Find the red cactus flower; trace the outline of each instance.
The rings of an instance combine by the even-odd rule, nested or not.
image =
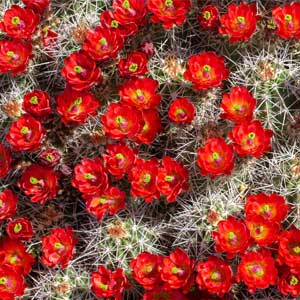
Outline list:
[[[119,22],[123,24],[134,23],[139,26],[143,26],[145,23],[145,19],[147,12],[146,5],[144,0],[114,0],[113,3],[112,7],[115,12],[115,17]]]
[[[200,26],[206,29],[216,28],[219,23],[219,11],[217,7],[213,5],[208,5],[204,7],[203,7],[200,14],[197,18],[200,24]]]
[[[176,161],[169,156],[165,156],[162,160],[160,166],[158,170],[157,179],[157,190],[162,194],[166,196],[167,202],[172,202],[176,201],[177,196],[184,190],[188,191],[189,187],[188,181],[189,175],[188,170],[184,167],[182,163]]]
[[[52,30],[50,26],[46,26],[40,30],[40,33],[42,37],[43,46],[46,47],[47,47],[51,50],[56,44],[58,38],[58,34]]]
[[[217,231],[212,232],[212,236],[216,243],[215,248],[217,252],[226,252],[229,259],[230,258],[239,253],[244,253],[247,248],[249,247],[250,243],[250,237],[249,232],[244,222],[240,221],[230,216],[225,220],[219,221]]]
[[[135,77],[142,76],[148,73],[148,68],[147,63],[148,65],[148,59],[145,53],[137,51],[130,53],[127,58],[123,58],[119,60],[118,67],[121,76],[126,77]]]
[[[130,266],[133,271],[133,278],[147,290],[153,290],[157,285],[161,283],[159,268],[162,261],[162,257],[157,255],[151,254],[147,252],[144,252],[139,254],[136,258],[131,261]]]
[[[6,232],[7,230],[8,236],[12,239],[25,240],[29,240],[32,238],[33,234],[33,230],[32,223],[26,218],[20,218],[16,219],[7,223]]]
[[[209,293],[213,293],[221,297],[229,291],[233,282],[233,273],[230,265],[226,262],[214,256],[210,256],[205,262],[200,262],[197,266],[197,270],[198,274],[196,278],[196,282],[201,290],[208,290]]]
[[[147,202],[152,202],[153,199],[158,199],[160,195],[156,187],[156,183],[158,168],[158,162],[156,158],[153,158],[149,160],[145,160],[137,158],[129,174],[129,180],[131,184],[131,195],[134,197],[142,197]]]
[[[0,265],[8,265],[11,269],[15,269],[16,270],[22,274],[27,275],[31,270],[32,265],[35,261],[35,259],[27,252],[25,247],[23,243],[20,241],[16,240],[12,240],[8,238],[4,238],[1,242],[0,247]]]
[[[228,79],[230,71],[225,66],[224,58],[215,54],[214,52],[203,52],[198,55],[193,55],[188,59],[187,68],[184,74],[185,79],[192,82],[194,90],[204,90],[210,88],[222,86],[222,81]]]
[[[230,94],[223,94],[221,106],[225,113],[221,114],[221,118],[230,120],[237,123],[248,122],[252,120],[255,107],[256,107],[256,100],[248,90],[245,87],[242,86],[238,87],[232,87]]]
[[[100,119],[103,125],[104,130],[108,136],[114,139],[118,139],[131,138],[135,137],[139,131],[142,125],[142,116],[140,111],[131,106],[118,103],[111,103],[108,107],[107,111]]]
[[[21,116],[18,120],[12,122],[10,129],[6,137],[7,142],[12,145],[14,151],[33,151],[37,150],[41,146],[41,142],[45,134],[45,130],[42,127],[40,122],[30,115],[25,114]]]
[[[275,261],[271,256],[270,252],[265,250],[261,250],[256,252],[249,252],[243,255],[240,263],[238,266],[238,281],[243,281],[247,286],[250,292],[250,293],[254,293],[256,289],[265,289],[271,285],[275,285],[277,280],[277,270],[275,266]]]
[[[139,78],[137,79],[132,79],[126,82],[118,88],[119,93],[122,103],[130,105],[139,109],[143,110],[156,107],[160,104],[161,96],[160,94],[156,94],[156,89],[157,91],[159,85],[157,81],[150,78]]]
[[[300,229],[297,229],[293,227],[288,231],[286,230],[282,232],[281,233],[279,237],[279,246],[278,251],[279,257],[278,259],[281,264],[285,264],[290,267],[292,272],[299,272],[300,268]]]
[[[186,98],[176,98],[171,104],[168,111],[168,115],[171,120],[176,123],[181,124],[189,124],[194,120],[195,114],[195,107],[193,103],[191,102]]]
[[[250,235],[258,245],[263,246],[267,246],[275,242],[278,238],[279,233],[280,229],[280,225],[279,224],[272,221],[265,220],[264,217],[257,215],[255,216],[247,217],[245,221],[248,229],[249,229]]]
[[[194,265],[194,261],[190,259],[186,252],[179,248],[176,248],[168,257],[164,257],[161,264],[161,278],[167,285],[169,287],[173,289],[177,289],[184,288],[186,284],[188,284],[189,280],[193,273]]]
[[[24,292],[26,286],[25,281],[23,275],[15,269],[10,266],[6,265],[1,265],[0,268],[0,299],[5,300],[14,300],[16,296],[21,296],[25,293]]]
[[[64,67],[61,72],[63,77],[65,77],[67,83],[71,86],[73,90],[77,91],[81,91],[85,89],[88,89],[100,81],[101,73],[101,69],[96,65],[95,61],[90,58],[84,51],[81,51],[73,53],[64,60]]]
[[[100,102],[94,98],[93,94],[87,91],[75,91],[68,87],[62,93],[58,95],[56,99],[57,103],[57,111],[61,116],[63,123],[68,124],[68,123],[75,124],[84,124],[89,116],[94,116],[97,114],[96,110],[100,107]]]
[[[48,93],[40,90],[35,90],[31,92],[24,95],[23,101],[23,105],[22,107],[25,112],[37,118],[46,116],[47,115],[51,112],[50,101],[50,97]]]
[[[55,197],[57,193],[59,188],[58,183],[59,173],[55,172],[52,170],[42,166],[36,165],[31,165],[26,168],[22,175],[21,179],[19,180],[18,185],[24,192],[27,196],[28,195],[32,196],[30,200],[32,203],[38,202],[43,206],[47,200],[51,200]]]
[[[22,0],[22,1],[26,7],[32,9],[37,12],[41,14],[42,14],[45,9],[50,5],[50,1],[52,0]]]
[[[24,42],[19,39],[15,39],[11,40],[0,40],[0,74],[10,72],[14,76],[24,72],[30,59],[32,55],[32,46],[30,42]]]
[[[105,192],[97,194],[91,195],[82,195],[86,202],[87,211],[96,217],[99,222],[107,212],[111,215],[115,214],[120,210],[125,208],[125,192],[121,191],[116,187],[109,187]]]
[[[281,196],[276,194],[272,194],[268,195],[264,193],[260,193],[256,195],[251,195],[247,196],[244,210],[248,218],[249,217],[258,215],[263,217],[265,220],[278,223],[282,222],[285,218],[287,214],[290,209],[290,206],[286,204],[285,199]]]
[[[142,112],[142,116],[143,126],[141,126],[135,141],[138,143],[151,144],[154,140],[160,130],[162,129],[161,120],[158,113],[157,109],[149,109],[147,110],[143,110]]]
[[[0,30],[6,32],[7,36],[14,38],[21,39],[31,39],[32,35],[35,31],[39,22],[39,16],[32,11],[34,10],[23,8],[17,5],[12,5],[11,8],[6,10],[4,14],[3,20],[0,24]]]
[[[224,139],[219,137],[208,139],[204,146],[205,147],[197,149],[198,156],[197,163],[200,168],[200,174],[204,176],[210,176],[213,178],[224,174],[228,175],[232,172],[234,165],[234,153],[232,145],[228,145]]]
[[[282,8],[278,6],[273,8],[272,10],[272,14],[275,22],[277,26],[277,35],[282,38],[288,39],[290,38],[294,38],[299,39],[300,37],[300,3],[296,2],[292,2],[291,4],[287,4],[282,7]]]
[[[219,29],[220,34],[227,35],[231,38],[228,40],[232,43],[235,43],[239,41],[245,41],[249,40],[256,30],[256,25],[260,18],[257,14],[257,10],[255,2],[249,5],[243,2],[241,4],[237,5],[233,3],[228,6],[228,12],[220,18],[221,25]]]
[[[235,126],[228,136],[233,141],[235,150],[239,155],[244,156],[249,155],[258,158],[263,156],[267,152],[271,150],[271,139],[273,134],[272,130],[268,130],[264,129],[260,121],[256,120],[252,120],[251,122],[243,123]]]
[[[92,289],[97,297],[112,297],[116,300],[122,300],[122,292],[130,287],[130,285],[122,269],[118,268],[114,272],[105,268],[104,266],[99,266],[97,272],[93,272],[91,277],[91,281]]]
[[[107,144],[106,149],[106,153],[108,154],[102,154],[102,156],[105,162],[105,166],[108,172],[117,178],[120,179],[126,174],[130,171],[135,161],[136,155],[135,151],[133,150],[123,142],[119,142],[121,143],[113,144]]]
[[[116,58],[119,52],[123,47],[123,39],[119,32],[111,29],[103,28],[98,26],[93,30],[88,31],[87,36],[86,34],[86,39],[83,45],[83,49],[87,52],[90,57],[97,61],[102,61],[114,58]]]
[[[118,21],[115,17],[115,15],[112,11],[108,10],[104,11],[100,14],[100,19],[101,25],[102,27],[117,31],[118,33],[119,34],[125,38],[133,35],[137,33],[138,29],[138,26],[134,23],[122,23]]]
[[[47,266],[51,268],[61,265],[61,268],[64,269],[72,258],[75,250],[75,246],[77,241],[74,237],[74,233],[72,227],[68,227],[64,228],[56,228],[51,230],[51,234],[42,238],[42,263]]]
[[[0,179],[2,179],[3,180],[7,175],[10,170],[10,168],[12,160],[11,151],[7,148],[1,143],[0,144]]]
[[[157,23],[162,22],[165,29],[170,29],[176,25],[181,25],[185,22],[186,18],[186,14],[189,12],[191,4],[190,0],[149,0],[147,4],[148,10],[153,14],[150,19],[153,23]]]
[[[16,195],[10,190],[9,189],[5,189],[4,191],[0,193],[0,221],[2,221],[13,216],[15,213],[17,209],[17,205],[18,199]]]
[[[277,285],[278,289],[280,293],[286,296],[290,295],[294,297],[300,296],[300,274],[292,273],[288,268],[284,268],[284,269],[279,278]]]
[[[171,289],[167,287],[163,286],[157,286],[159,287],[155,287],[153,290],[145,292],[142,299],[143,300],[188,300],[180,291]]]
[[[103,193],[108,187],[108,176],[104,168],[102,161],[98,158],[91,159],[85,158],[81,160],[81,163],[76,165],[74,169],[74,177],[72,181],[73,187],[77,188],[80,192],[84,194],[91,195],[98,193]]]
[[[53,167],[57,165],[60,161],[61,160],[61,156],[60,152],[56,149],[53,149],[50,148],[46,149],[39,154],[39,159],[42,164],[48,167]]]

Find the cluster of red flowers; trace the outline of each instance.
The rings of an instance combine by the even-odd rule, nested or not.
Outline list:
[[[208,175],[213,178],[220,175],[229,174],[232,172],[234,165],[234,150],[241,156],[245,156],[262,157],[264,153],[269,151],[271,148],[270,144],[273,131],[264,129],[260,121],[253,119],[254,110],[256,106],[256,101],[248,90],[244,87],[240,86],[241,87],[233,87],[230,93],[223,95],[221,106],[224,112],[221,116],[221,118],[229,120],[235,123],[234,129],[228,135],[233,144],[227,144],[223,138],[219,137],[213,137],[206,141],[204,147],[198,149],[198,158],[197,162],[200,169],[200,173],[205,176]]]
[[[239,220],[231,216],[219,222],[216,230],[212,235],[215,242],[215,248],[217,252],[226,254],[226,259],[222,259],[219,255],[212,255],[204,261],[196,263],[186,252],[179,248],[170,253],[167,257],[156,255],[146,252],[140,253],[130,264],[132,271],[131,277],[140,284],[145,290],[142,300],[167,299],[186,300],[197,291],[197,298],[204,292],[221,297],[228,296],[234,283],[243,282],[252,294],[257,289],[265,289],[271,285],[276,285],[281,293],[286,296],[290,295],[296,297],[300,295],[300,230],[293,228],[280,232],[280,227],[290,208],[283,197],[276,194],[268,194],[261,193],[256,195],[249,195],[246,200],[244,220]],[[130,286],[122,269],[118,269],[114,272],[107,270],[104,266],[100,266],[97,272],[93,272],[91,280],[92,289],[98,297],[115,297],[120,300],[122,292]],[[238,257],[239,262],[235,276],[230,262]]]

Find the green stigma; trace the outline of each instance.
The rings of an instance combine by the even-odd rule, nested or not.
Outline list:
[[[29,102],[34,105],[37,105],[38,103],[38,97],[36,96],[34,96],[30,98]]]
[[[34,177],[30,177],[30,183],[34,185],[38,184],[39,182],[39,180],[38,179]]]
[[[293,249],[296,254],[300,254],[300,247],[298,246],[294,247]]]
[[[99,285],[100,289],[104,290],[108,290],[108,285],[102,284],[104,283],[100,283]]]
[[[0,207],[4,206],[3,205],[3,201],[4,200],[0,199]]]
[[[138,68],[138,65],[134,63],[129,66],[129,71],[132,72],[136,72]]]
[[[256,134],[254,132],[250,132],[248,135],[248,138],[252,140],[256,137]]]
[[[211,13],[209,11],[205,11],[203,14],[203,18],[206,20],[209,20],[211,17]]]
[[[172,273],[174,274],[178,274],[181,270],[179,268],[175,267],[174,266],[171,270]]]
[[[208,65],[204,65],[203,67],[203,71],[208,72],[212,71],[211,70],[211,67]]]
[[[219,153],[215,152],[213,152],[212,156],[213,160],[218,160],[220,157]]]
[[[121,153],[117,153],[116,156],[117,159],[120,160],[124,159],[124,157]]]
[[[99,41],[99,44],[102,45],[106,45],[107,43],[107,42],[106,38],[102,37]]]
[[[58,250],[62,248],[64,246],[60,243],[58,242],[54,244],[54,248]]]
[[[5,277],[1,277],[0,279],[0,283],[1,285],[5,285],[7,282],[7,278]]]
[[[129,9],[130,8],[130,4],[129,0],[125,0],[122,5],[124,7],[122,8]]]
[[[21,132],[22,135],[24,135],[28,133],[29,132],[29,128],[25,126],[23,127],[22,127],[20,132]]]
[[[82,67],[77,65],[78,66],[76,66],[72,69],[77,73],[82,73],[83,72],[83,68]]]
[[[53,155],[49,154],[47,154],[46,159],[47,161],[52,162],[54,159]]]
[[[6,53],[8,57],[14,57],[15,53],[13,51],[9,51]]]
[[[228,237],[231,241],[232,240],[236,238],[236,234],[233,232],[229,232]]]
[[[167,175],[166,177],[165,175],[165,181],[170,182],[172,182],[174,180],[174,176]]]
[[[292,19],[292,15],[288,14],[287,13],[284,17],[285,21],[290,22],[291,22],[293,18]]]
[[[94,176],[90,173],[85,173],[84,176],[84,178],[89,180],[94,178]]]
[[[211,275],[211,279],[214,280],[216,280],[220,278],[220,276],[219,272],[213,272]]]
[[[114,20],[112,20],[111,25],[112,28],[118,28],[119,24],[118,21]]]
[[[298,284],[299,283],[299,279],[298,281],[297,277],[293,276],[292,277],[290,280],[290,285],[293,285],[294,286]]]
[[[16,16],[12,18],[12,24],[14,25],[18,25],[20,22],[20,18]]]
[[[144,174],[143,178],[143,182],[148,183],[151,181],[151,176],[148,172],[147,174]]]
[[[23,227],[22,228],[22,224],[18,223],[14,226],[14,230],[13,228],[14,232],[15,234],[16,232],[16,234],[20,232],[21,231]]]
[[[78,105],[82,104],[82,97],[78,97],[74,102],[74,105]]]
[[[168,7],[173,6],[173,1],[171,0],[166,0],[165,2],[165,6]]]
[[[237,19],[238,22],[241,23],[245,23],[245,17],[242,16],[238,16]]]

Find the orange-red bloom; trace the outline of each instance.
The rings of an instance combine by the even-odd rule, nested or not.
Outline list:
[[[85,158],[81,160],[81,163],[76,165],[74,169],[74,177],[72,181],[73,187],[77,188],[80,192],[84,194],[91,195],[98,193],[103,193],[108,187],[108,176],[104,168],[102,161],[98,158],[91,159]]]
[[[216,28],[219,22],[219,11],[217,7],[213,5],[208,5],[204,7],[203,7],[200,14],[197,18],[201,26],[206,29]]]
[[[243,255],[240,263],[238,266],[238,281],[243,281],[247,286],[250,292],[250,293],[254,293],[256,289],[265,289],[271,285],[275,285],[277,280],[277,270],[275,266],[275,261],[271,256],[270,252],[263,250],[255,252],[249,252]]]
[[[233,282],[233,273],[230,265],[226,262],[214,256],[210,256],[205,262],[200,262],[197,266],[197,270],[198,274],[196,278],[196,282],[201,290],[206,290],[210,293],[213,293],[221,297],[229,291]]]
[[[277,34],[282,38],[288,39],[290,38],[294,38],[299,39],[300,37],[300,3],[296,2],[292,2],[291,4],[287,4],[282,7],[283,8],[279,7],[278,6],[272,9],[272,14],[275,22],[277,26]]]
[[[40,33],[42,37],[43,46],[46,47],[48,47],[48,49],[46,49],[47,53],[49,53],[51,56],[51,52],[48,51],[53,49],[53,48],[56,44],[58,36],[58,34],[52,30],[50,26],[46,26],[40,30]]]
[[[215,248],[217,252],[226,252],[228,257],[230,258],[239,253],[244,253],[250,244],[250,237],[249,232],[244,222],[240,221],[230,216],[225,220],[219,221],[217,231],[212,232],[212,236],[216,243]]]
[[[33,234],[33,230],[32,223],[26,218],[20,218],[16,219],[7,223],[6,232],[7,230],[8,236],[12,239],[25,240],[29,240],[32,238]]]
[[[107,144],[106,149],[106,153],[108,154],[102,154],[102,156],[105,162],[105,166],[108,172],[117,178],[120,179],[126,174],[130,171],[134,163],[136,156],[136,154],[134,150],[133,150],[123,142],[119,142],[121,143],[113,144]]]
[[[49,6],[51,0],[22,0],[22,1],[26,6],[26,7],[30,8],[39,13],[42,14],[45,9]]]
[[[121,209],[125,208],[125,192],[121,191],[118,187],[110,187],[102,193],[91,195],[82,195],[86,202],[87,211],[96,217],[99,222],[107,212],[111,215],[116,214]]]
[[[5,300],[14,300],[16,296],[22,296],[24,292],[26,286],[25,281],[23,275],[15,269],[10,266],[6,265],[1,265],[0,268],[0,299]]]
[[[118,88],[119,93],[122,103],[127,104],[142,110],[147,109],[154,108],[160,104],[161,96],[160,94],[156,94],[156,89],[157,91],[159,85],[157,81],[150,78],[138,78],[136,79],[132,79],[126,82]]]
[[[30,59],[32,55],[32,46],[30,42],[24,42],[19,39],[15,39],[11,40],[0,40],[0,74],[3,73],[11,72],[13,76],[17,75],[24,72]]]
[[[198,156],[197,163],[200,168],[200,174],[204,176],[210,176],[213,178],[217,176],[225,174],[227,175],[231,174],[232,170],[234,166],[234,153],[232,145],[228,145],[224,139],[219,137],[208,139],[204,146],[205,147],[197,149]]]
[[[111,103],[108,107],[106,112],[100,119],[103,125],[103,128],[107,135],[112,138],[115,139],[134,138],[140,130],[142,125],[142,116],[140,111],[135,108],[128,105],[117,103]]]
[[[285,199],[281,196],[276,194],[272,194],[268,195],[264,193],[260,193],[256,195],[251,195],[247,196],[246,201],[245,208],[244,208],[247,218],[253,216],[262,216],[265,220],[278,223],[282,222],[285,218],[287,214],[290,209],[290,206],[286,204]]]
[[[166,284],[169,288],[176,289],[184,288],[189,282],[194,270],[194,260],[190,259],[186,252],[179,248],[178,248],[171,252],[169,256],[163,258],[160,269],[161,274],[161,278]]]
[[[186,14],[189,12],[191,4],[191,0],[148,0],[147,6],[149,11],[153,14],[150,19],[153,23],[157,23],[162,22],[165,29],[170,29],[176,25],[181,25],[185,22],[186,18]]]
[[[172,202],[176,201],[177,196],[184,190],[188,191],[189,187],[188,181],[189,175],[188,170],[184,167],[182,163],[176,161],[172,158],[166,155],[162,160],[157,175],[157,189],[162,195],[166,196],[167,202]]]
[[[42,127],[40,122],[30,115],[25,114],[21,116],[18,120],[12,122],[10,129],[6,137],[7,142],[11,144],[14,151],[33,151],[37,150],[41,146],[41,142],[45,134],[45,130]]]
[[[120,22],[116,19],[115,15],[112,11],[108,10],[105,11],[103,11],[100,15],[100,19],[101,25],[102,27],[117,31],[118,33],[119,34],[125,38],[134,35],[138,30],[138,25],[132,22],[130,23],[124,23]]]
[[[266,246],[270,245],[275,242],[278,238],[279,233],[280,229],[280,225],[277,223],[264,219],[264,217],[259,215],[252,215],[254,216],[247,217],[245,221],[248,229],[249,229],[250,235],[258,245],[262,246]]]
[[[32,203],[38,202],[43,206],[47,200],[51,200],[55,197],[57,193],[59,188],[58,183],[59,173],[55,172],[52,170],[42,166],[34,164],[36,165],[31,165],[25,169],[20,180],[19,179],[18,185],[24,192],[27,196],[28,195],[32,196],[30,200]]]
[[[42,260],[43,264],[51,268],[61,265],[61,268],[64,269],[72,258],[75,250],[75,246],[77,241],[74,237],[74,233],[71,227],[64,228],[56,228],[51,230],[51,234],[42,238]]]
[[[152,202],[153,198],[157,200],[160,196],[158,190],[157,192],[156,182],[158,170],[158,162],[156,158],[153,158],[149,160],[145,160],[137,158],[129,174],[129,180],[131,184],[131,195],[134,197],[142,197],[147,202]]]
[[[278,251],[279,255],[278,259],[281,264],[285,264],[290,267],[293,272],[299,272],[300,268],[300,229],[297,229],[293,227],[288,231],[286,230],[281,233],[279,237],[279,247]]]
[[[130,53],[127,58],[123,58],[119,60],[118,67],[121,76],[126,77],[136,77],[145,75],[148,71],[148,59],[146,54],[142,52],[137,51]]]
[[[105,268],[104,266],[99,266],[97,272],[93,272],[91,277],[91,281],[92,289],[97,297],[105,297],[103,298],[112,297],[116,300],[122,300],[122,292],[130,287],[130,285],[122,269],[118,268],[114,272]]]
[[[15,213],[17,209],[17,205],[18,199],[16,195],[10,190],[9,189],[5,189],[4,191],[0,193],[0,221],[2,221],[13,216]]]
[[[188,59],[187,68],[184,74],[185,79],[193,83],[193,89],[198,90],[204,90],[210,88],[222,86],[222,81],[228,79],[230,71],[225,66],[224,58],[215,54],[214,52],[203,52],[198,55],[193,55]]]
[[[151,290],[155,288],[159,284],[161,283],[159,268],[162,261],[162,257],[157,255],[152,254],[147,252],[144,252],[139,254],[136,258],[131,261],[130,266],[133,271],[133,278],[147,290]]]
[[[140,129],[137,136],[135,141],[138,143],[151,144],[154,140],[159,131],[162,129],[161,120],[158,113],[157,109],[150,109],[146,110],[142,110],[142,118],[143,124]]]
[[[0,265],[8,265],[11,269],[15,269],[22,274],[28,274],[31,270],[32,265],[35,261],[35,260],[32,255],[29,254],[26,249],[24,245],[21,241],[16,240],[12,240],[8,238],[4,238],[1,243],[0,246]]]
[[[194,120],[195,114],[195,107],[193,103],[191,102],[186,98],[177,98],[171,103],[168,111],[168,115],[171,120],[176,123],[181,124],[189,124]]]
[[[39,154],[39,159],[42,164],[48,167],[53,167],[57,165],[60,161],[61,159],[61,155],[59,151],[57,149],[53,148],[50,148],[46,149]]]
[[[251,121],[253,117],[254,110],[256,106],[256,100],[248,90],[246,87],[241,86],[239,87],[232,87],[230,94],[223,94],[221,106],[225,113],[221,114],[221,118],[230,120],[236,123],[247,122]]]
[[[81,51],[73,53],[64,60],[64,67],[61,72],[63,77],[65,77],[66,81],[73,89],[77,91],[81,91],[85,89],[88,89],[100,81],[101,73],[101,69],[96,65],[95,61],[88,56],[85,52],[81,50]]]
[[[31,39],[32,35],[35,31],[39,22],[39,16],[32,11],[34,10],[23,8],[17,5],[12,5],[10,9],[6,10],[4,14],[3,20],[0,24],[0,30],[6,32],[7,36],[14,38],[21,39]]]
[[[112,6],[115,12],[115,17],[119,22],[123,24],[134,23],[138,26],[143,26],[145,23],[145,17],[147,13],[146,5],[144,0],[114,0]]]
[[[271,150],[271,139],[274,131],[264,129],[260,121],[256,120],[252,120],[251,122],[238,124],[233,129],[229,134],[229,138],[233,141],[235,150],[239,155],[244,156],[248,155],[259,158],[263,156],[267,152]]]
[[[10,170],[11,162],[12,162],[11,151],[7,148],[1,143],[0,144],[0,179],[4,179],[7,175]]]
[[[84,124],[89,116],[94,116],[97,114],[96,110],[100,107],[100,102],[94,98],[93,94],[87,91],[75,91],[68,87],[62,93],[58,95],[56,99],[57,105],[57,111],[61,116],[62,122],[66,124],[70,123],[73,124]]]
[[[257,21],[261,19],[257,14],[257,10],[255,2],[249,5],[243,2],[241,4],[237,5],[233,3],[228,6],[228,12],[220,18],[221,25],[219,28],[219,32],[223,35],[227,35],[231,38],[228,40],[232,43],[235,43],[239,41],[245,41],[249,40],[256,30]]]
[[[98,26],[93,30],[88,31],[87,36],[86,34],[86,39],[83,45],[83,49],[87,52],[90,57],[97,61],[102,61],[107,60],[112,58],[116,58],[119,52],[123,47],[123,38],[118,31],[113,30],[108,28],[103,28]]]
[[[282,274],[280,274],[277,286],[281,294],[286,295],[284,296],[290,295],[294,297],[300,296],[300,274],[294,273],[291,272],[288,268],[284,268]]]
[[[50,97],[48,93],[40,90],[35,90],[31,92],[24,95],[22,107],[24,111],[33,116],[38,118],[43,117],[47,115],[51,112],[50,101]]]

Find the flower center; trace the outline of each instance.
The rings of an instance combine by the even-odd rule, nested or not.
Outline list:
[[[174,6],[173,5],[173,1],[171,0],[166,0],[165,2],[165,6],[168,7]]]
[[[184,118],[186,115],[184,110],[182,109],[177,109],[175,113],[176,115],[177,116],[181,118]]]
[[[74,66],[73,70],[77,73],[82,73],[83,72],[83,68],[81,66],[77,65],[78,66]]]
[[[0,280],[0,285],[6,285],[7,281],[7,278],[5,277],[1,277]]]
[[[248,135],[248,138],[252,140],[256,137],[256,134],[254,132],[250,132]]]
[[[231,243],[235,244],[237,241],[237,235],[233,232],[232,231],[228,233],[228,239],[229,239]]]
[[[23,227],[22,228],[22,224],[18,223],[14,226],[14,230],[13,228],[14,232],[15,234],[16,232],[16,234],[20,232],[21,231]]]
[[[104,283],[100,283],[99,285],[100,289],[104,290],[108,290],[108,285],[102,284]]]
[[[121,153],[117,153],[116,156],[117,159],[119,160],[123,160],[124,158],[124,157]]]
[[[144,174],[143,178],[143,182],[148,184],[151,180],[151,175],[149,173],[145,173],[147,174]]]
[[[11,22],[12,22],[13,25],[19,25],[20,23],[20,18],[16,16],[14,17],[13,17]]]
[[[238,23],[243,24],[245,23],[245,17],[241,16],[238,16],[237,19]]]
[[[209,20],[211,17],[211,13],[209,11],[205,11],[203,14],[203,18],[206,20]]]
[[[31,104],[36,105],[38,104],[38,100],[37,96],[32,96],[34,97],[31,97],[29,101]]]
[[[213,160],[218,160],[220,157],[219,153],[215,152],[213,152],[212,156]]]
[[[0,207],[4,206],[3,205],[3,201],[4,200],[0,199]]]
[[[292,19],[292,15],[288,14],[285,14],[284,19],[286,20],[284,21],[291,22],[293,18]]]
[[[22,135],[24,135],[28,133],[29,132],[29,128],[25,126],[23,127],[22,127],[20,132],[21,132]]]
[[[15,55],[16,54],[12,51],[9,51],[6,53],[8,57],[14,57]]]
[[[46,156],[46,160],[50,162],[51,162],[55,159],[54,158],[52,154],[47,154]]]
[[[138,65],[134,63],[129,66],[129,71],[132,72],[136,72],[138,68]]]
[[[54,245],[54,248],[58,250],[62,248],[63,248],[63,246],[60,242],[56,242]]]
[[[107,199],[103,198],[100,198],[99,201],[100,204],[106,204],[107,203]]]
[[[165,181],[170,182],[172,182],[173,181],[175,177],[171,175],[167,175],[166,177],[165,175]]]
[[[38,184],[39,182],[39,180],[38,179],[34,177],[30,177],[30,183],[34,185]]]
[[[82,97],[78,97],[74,102],[74,105],[78,105],[82,104]]]
[[[211,67],[208,65],[204,65],[203,67],[203,71],[206,72],[210,72],[211,71]]]
[[[130,4],[129,0],[125,0],[122,5],[124,7],[122,8],[129,9],[130,8]]]
[[[292,276],[290,280],[290,285],[294,285],[293,286],[297,285],[299,281],[297,277],[293,276]]]
[[[137,89],[136,91],[136,95],[139,99],[143,99],[144,98],[143,93],[141,89]]]
[[[220,280],[221,279],[221,275],[220,272],[216,271],[211,274],[211,279],[214,280]]]
[[[260,277],[264,275],[264,271],[262,267],[259,265],[255,265],[251,267],[251,272],[255,273],[255,275],[260,276]]]
[[[90,173],[85,173],[84,176],[84,178],[89,180],[94,179],[94,176]]]
[[[173,274],[177,274],[182,272],[182,270],[176,267],[173,267],[171,270],[171,271]]]
[[[118,28],[118,24],[119,26],[118,21],[114,20],[113,20],[112,19],[111,26],[113,28]]]
[[[293,250],[296,254],[300,254],[300,246],[297,246],[293,248]]]

